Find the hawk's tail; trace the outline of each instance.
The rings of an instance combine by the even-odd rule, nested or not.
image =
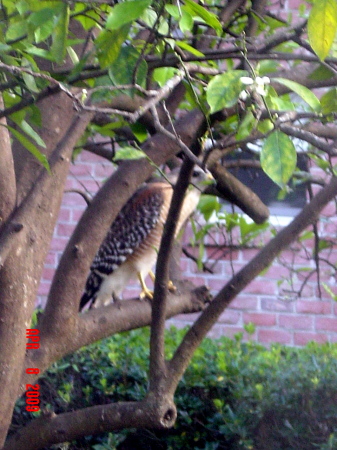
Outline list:
[[[100,275],[93,271],[88,278],[86,284],[84,292],[81,299],[79,307],[79,311],[81,311],[90,301],[90,308],[91,308],[95,301],[97,292],[98,292],[103,279]]]

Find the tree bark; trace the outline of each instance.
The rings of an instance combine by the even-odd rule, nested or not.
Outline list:
[[[51,154],[50,163],[51,171],[50,175],[45,169],[40,169],[37,177],[35,172],[23,173],[18,183],[21,199],[20,204],[11,216],[11,224],[17,223],[22,225],[22,230],[17,235],[14,243],[0,271],[0,351],[1,355],[0,370],[0,393],[3,405],[0,418],[0,445],[3,444],[11,418],[12,410],[18,393],[25,353],[26,343],[25,334],[30,325],[31,318],[34,307],[39,282],[43,268],[45,257],[49,249],[50,242],[61,202],[63,189],[70,163],[72,150],[77,140],[83,133],[90,119],[91,115],[87,113],[80,117],[76,116],[69,128],[69,104],[63,99],[65,123],[60,117],[59,125],[65,124],[61,134],[56,134],[50,139],[47,153]],[[7,226],[3,231],[1,238],[5,239],[12,231]],[[61,98],[66,94],[60,93]]]

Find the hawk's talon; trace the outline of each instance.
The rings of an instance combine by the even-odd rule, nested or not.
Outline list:
[[[170,279],[167,286],[169,291],[172,292],[176,292],[177,290],[176,286],[175,286],[171,280]]]
[[[154,292],[150,290],[147,288],[142,290],[139,296],[140,300],[149,299],[149,300],[153,300]]]
[[[168,288],[170,292],[176,292],[177,288],[176,287],[171,280],[169,280],[167,285],[167,289]],[[151,272],[150,270],[149,275],[153,283],[155,282],[155,275],[152,270]]]
[[[153,298],[153,291],[149,290],[147,286],[146,285],[143,275],[141,273],[137,273],[138,277],[142,290],[139,296],[140,299],[142,300],[146,298],[150,299],[151,301]]]

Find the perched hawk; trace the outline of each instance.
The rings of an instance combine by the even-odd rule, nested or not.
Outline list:
[[[153,275],[151,270],[156,261],[158,251],[173,192],[172,186],[167,182],[151,182],[138,190],[124,206],[112,224],[91,265],[91,270],[86,283],[85,290],[80,303],[80,311],[88,303],[96,307],[109,304],[114,298],[118,298],[130,280],[138,278],[142,288],[141,298],[151,297],[152,293],[147,288],[144,280],[148,274]],[[191,183],[195,186],[187,191],[183,204],[176,231],[176,235],[183,224],[196,207],[200,196],[200,191],[197,187],[199,183],[205,179],[205,173],[198,168],[194,171]]]

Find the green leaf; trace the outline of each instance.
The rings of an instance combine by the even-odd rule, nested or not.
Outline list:
[[[238,131],[236,135],[236,139],[239,140],[244,139],[249,136],[251,132],[256,125],[257,124],[257,120],[255,116],[252,112],[252,111],[248,110],[242,121],[239,125],[239,127]]]
[[[180,13],[180,9],[175,5],[165,5],[165,9],[174,19],[178,21],[181,17]]]
[[[35,92],[35,93],[39,92],[39,90],[36,84],[34,76],[24,72],[22,72],[22,77],[27,87],[31,92]]]
[[[49,163],[46,156],[38,150],[38,148],[28,139],[21,133],[17,130],[9,126],[7,126],[7,127],[12,134],[42,165],[46,168],[48,172],[50,172],[50,168]]]
[[[141,56],[137,50],[133,47],[127,46],[129,47],[122,47],[120,52],[117,58],[114,62],[110,67],[108,72],[110,77],[112,81],[115,85],[122,84],[132,84],[135,82],[141,86],[145,86],[145,84],[147,73],[147,64],[145,60]]]
[[[321,105],[319,100],[313,92],[306,87],[298,83],[291,80],[275,77],[277,78],[273,78],[273,81],[275,81],[289,88],[290,89],[302,98],[312,109],[317,111],[321,109]]]
[[[145,142],[148,137],[148,133],[146,127],[142,124],[138,122],[135,123],[130,125],[130,127],[134,135],[140,143],[141,143]]]
[[[253,335],[256,330],[256,325],[254,323],[250,322],[246,324],[244,324],[244,328],[245,330],[249,335]],[[261,385],[260,389],[263,389],[263,385],[261,383],[260,387]]]
[[[69,21],[70,9],[66,3],[62,3],[62,7],[61,12],[59,16],[57,24],[53,33],[53,40],[51,48],[51,53],[55,61],[60,64],[62,63],[66,55],[66,46],[68,29]]]
[[[27,21],[30,27],[34,32],[35,40],[37,44],[43,41],[52,34],[53,30],[55,26],[55,19],[56,11],[51,8],[44,8],[40,10],[35,12],[34,12],[29,16]]]
[[[262,168],[267,175],[278,185],[283,188],[287,182],[288,182],[296,167],[297,159],[296,149],[291,139],[285,134],[279,131],[275,131],[267,138],[261,151],[260,159]]]
[[[201,52],[185,42],[181,41],[175,41],[175,45],[189,52],[195,56],[199,57],[203,57],[204,55],[205,54]]]
[[[314,235],[313,231],[309,231],[311,230],[307,231],[306,231],[300,235],[299,239],[301,242],[307,240],[313,240],[315,236]]]
[[[333,300],[337,302],[337,296],[326,283],[322,283],[323,286],[326,291],[331,297]]]
[[[227,107],[233,106],[238,100],[240,94],[244,88],[244,84],[239,79],[244,76],[248,76],[248,72],[241,70],[237,70],[235,71],[228,71],[223,74],[214,76],[208,85],[207,90],[207,100],[210,106],[211,113],[213,113]]]
[[[150,8],[146,8],[139,18],[141,20],[147,25],[151,28],[156,28],[159,33],[164,35],[168,35],[169,33],[169,26],[167,22],[168,21],[163,19],[165,18],[161,16],[158,17],[158,16],[154,10]],[[158,22],[159,20],[159,24],[158,26]]]
[[[13,40],[14,41],[19,39],[23,37],[27,32],[27,22],[25,21],[21,21],[19,22],[15,22],[11,24],[8,28],[6,35],[6,40],[9,41]]]
[[[118,57],[121,50],[122,45],[127,37],[131,26],[130,22],[117,30],[103,30],[96,39],[95,44],[97,49],[98,57],[101,67],[105,68],[111,65]]]
[[[329,114],[335,112],[337,112],[337,88],[332,88],[332,89],[328,91],[321,97],[321,101],[322,109],[323,114]]]
[[[182,9],[182,15],[180,20],[179,21],[179,25],[182,32],[185,33],[192,30],[193,26],[193,17],[184,9]]]
[[[25,50],[28,54],[36,56],[52,61],[54,61],[54,58],[52,54],[47,50],[30,45],[31,46],[27,46]]]
[[[106,28],[110,30],[116,30],[120,28],[124,25],[133,21],[139,18],[145,9],[151,5],[151,0],[135,0],[133,1],[128,1],[116,5],[113,8],[107,19]]]
[[[97,26],[98,21],[100,21],[100,19],[99,10],[88,10],[85,6],[84,4],[80,4],[76,2],[74,6],[74,13],[75,13],[73,17],[82,24],[83,28],[87,31]]]
[[[317,80],[319,81],[331,79],[333,76],[334,78],[334,73],[332,70],[325,66],[321,64],[307,77],[311,80]]]
[[[117,151],[115,158],[114,156],[114,161],[123,160],[136,160],[141,159],[146,157],[145,153],[144,152],[140,150],[130,146],[126,146]]]
[[[156,68],[153,72],[153,79],[158,83],[160,87],[163,87],[167,82],[169,80],[175,75],[178,73],[179,69],[172,67],[162,67],[160,68]]]
[[[216,15],[208,11],[207,9],[191,0],[185,0],[185,4],[184,9],[188,12],[193,16],[196,16],[200,18],[208,25],[215,30],[218,36],[221,36],[223,29],[222,31],[222,26],[218,19]]]
[[[24,120],[22,120],[20,124],[19,124],[22,130],[36,142],[36,144],[40,146],[41,147],[46,148],[46,144],[36,131],[32,128],[30,124]]]
[[[208,221],[214,212],[216,213],[220,211],[221,206],[217,197],[216,196],[208,195],[202,195],[200,198],[198,205],[198,209],[203,215],[206,221]]]
[[[334,40],[337,28],[337,4],[336,0],[316,0],[309,15],[308,26],[308,35],[310,44],[317,55],[323,61],[327,56],[330,50]]]

